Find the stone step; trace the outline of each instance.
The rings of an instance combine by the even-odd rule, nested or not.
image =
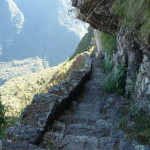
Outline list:
[[[80,115],[86,114],[93,115],[99,115],[100,114],[99,111],[100,113],[100,108],[99,107],[95,108],[94,109],[95,106],[91,107],[87,108],[89,107],[81,107],[83,108],[79,107],[75,109],[77,110],[72,110],[68,109],[70,110],[65,110],[63,114],[66,115],[74,115],[72,114],[77,115],[77,114]]]
[[[80,123],[81,125],[81,123],[84,124],[90,125],[91,124],[95,124],[96,122],[99,118],[96,117],[92,118],[91,117],[87,118],[83,117],[84,116],[70,115],[65,115],[61,116],[61,119],[60,120],[66,124]]]
[[[61,143],[61,147],[58,148],[58,150],[99,150],[99,142],[97,138],[95,137],[82,136],[66,135],[63,139]]]
[[[98,95],[94,96],[94,94],[93,93],[89,93],[85,96],[86,95],[82,95],[82,96],[77,98],[76,100],[79,104],[80,106],[80,103],[90,104],[92,106],[93,105],[94,106],[98,105],[97,106],[101,103],[101,97]]]
[[[97,90],[99,88],[94,88],[90,89],[85,87],[84,90],[84,94],[88,95],[86,97],[91,96],[95,97],[93,96],[99,96],[100,98],[101,94],[100,90],[101,89]]]
[[[69,115],[63,115],[62,114],[61,119],[67,122],[70,118],[71,119],[77,118],[83,120],[81,119],[86,120],[84,119],[89,120],[95,120],[96,121],[102,118],[103,117],[99,114],[96,114],[92,113],[94,114],[88,113],[85,112],[85,113],[78,115],[80,114],[73,113]]]
[[[79,109],[83,110],[82,109],[84,110],[89,109],[87,110],[93,109],[97,110],[101,108],[100,107],[99,104],[102,102],[98,102],[98,105],[97,103],[95,104],[91,103],[93,104],[89,103],[79,103],[78,108]]]
[[[126,147],[124,147],[124,143],[121,143],[120,140],[115,139],[110,137],[106,137],[100,138],[99,139],[95,137],[83,136],[79,136],[71,135],[72,134],[68,135],[64,136],[64,137],[61,142],[61,146],[57,148],[59,149],[57,150],[135,150],[133,146],[130,145],[132,144],[128,144],[128,146]]]
[[[65,134],[68,135],[70,134],[78,136],[86,136],[100,138],[110,136],[110,130],[108,128],[102,127],[97,127],[93,125],[77,124],[71,124],[67,126],[66,129]]]
[[[95,117],[100,118],[101,116],[98,111],[99,110],[96,110],[92,109],[94,110],[91,109],[89,110],[79,110],[74,112],[74,115],[82,116],[86,118],[91,118]]]
[[[101,81],[99,80],[93,80],[95,81],[91,80],[93,81],[88,81],[84,86],[84,87],[87,86],[94,85],[99,87],[101,85]]]
[[[96,138],[95,136],[91,136],[75,135],[70,134],[66,135],[63,135],[59,133],[55,132],[51,132],[47,133],[47,137],[48,142],[47,140],[48,143],[51,139],[51,143],[52,141],[55,145],[55,148],[57,148],[57,150],[133,150],[142,149],[149,150],[149,147],[147,146],[137,145],[135,142],[135,145],[131,145],[133,144],[129,141],[124,139],[116,139],[112,137],[108,137]],[[46,148],[46,145],[45,146]]]

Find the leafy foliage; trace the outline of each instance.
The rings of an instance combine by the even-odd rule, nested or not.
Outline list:
[[[4,126],[6,122],[5,117],[5,108],[1,101],[1,93],[0,95],[0,129]]]
[[[149,31],[150,23],[150,1],[148,0],[116,0],[115,9],[116,14],[122,18],[123,20],[129,28],[135,31],[136,34],[137,32],[139,36],[143,38],[144,37],[146,41],[146,42],[150,42],[150,29]]]
[[[109,74],[106,80],[104,87],[107,92],[112,93],[123,94],[124,92],[125,87],[126,75],[126,67],[124,66],[118,66],[117,71],[114,73]]]
[[[100,36],[99,34],[100,38],[100,40],[102,45],[102,49],[106,51],[107,55],[112,56],[113,54],[117,49],[116,37],[115,37],[111,35],[106,33],[100,32]]]
[[[89,50],[89,48],[93,46],[94,31],[93,28],[89,27],[88,29],[88,33],[86,33],[84,37],[82,39],[78,45],[77,49],[75,51],[71,57],[69,58],[72,59],[76,56],[76,55],[84,52]]]

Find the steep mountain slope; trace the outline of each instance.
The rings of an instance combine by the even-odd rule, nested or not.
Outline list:
[[[30,58],[22,60],[16,60],[9,62],[0,62],[0,85],[4,84],[4,83],[10,79],[17,77],[17,76],[21,76],[25,75],[30,74],[44,70],[49,68],[49,65],[47,61],[43,59],[37,58],[39,57],[33,57],[35,58]]]

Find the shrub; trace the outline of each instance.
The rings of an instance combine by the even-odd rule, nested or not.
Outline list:
[[[116,37],[115,37],[111,35],[106,33],[100,32],[100,36],[99,34],[101,43],[102,46],[102,49],[106,51],[107,55],[112,56],[115,51],[117,50],[117,46]]]
[[[122,117],[120,121],[120,128],[126,132],[127,136],[127,138],[134,139],[138,140],[141,144],[150,144],[150,119],[145,115],[139,113],[141,112],[137,112],[133,114],[132,115],[130,107],[128,106],[129,107],[125,109]],[[128,117],[129,115],[131,119],[130,120],[134,122],[134,124],[130,126],[128,126],[128,121],[129,121]]]
[[[122,94],[124,93],[126,78],[126,67],[124,66],[120,66],[122,65],[118,66],[117,72],[109,74],[107,78],[105,83],[104,88],[107,92],[112,93]]]
[[[104,64],[104,73],[108,74],[112,72],[113,66],[111,61],[110,60],[106,60]]]

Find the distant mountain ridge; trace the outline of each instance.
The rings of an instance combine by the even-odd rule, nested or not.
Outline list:
[[[57,65],[65,60],[73,53],[79,42],[79,37],[74,32],[70,32],[66,27],[60,24],[59,19],[59,10],[62,6],[62,5],[60,0],[53,1],[49,0],[38,0],[40,1],[34,0],[0,0],[1,4],[0,9],[0,20],[0,61],[8,62],[14,60],[19,59],[19,60],[37,56],[42,58],[47,57],[51,67],[52,66]]]

